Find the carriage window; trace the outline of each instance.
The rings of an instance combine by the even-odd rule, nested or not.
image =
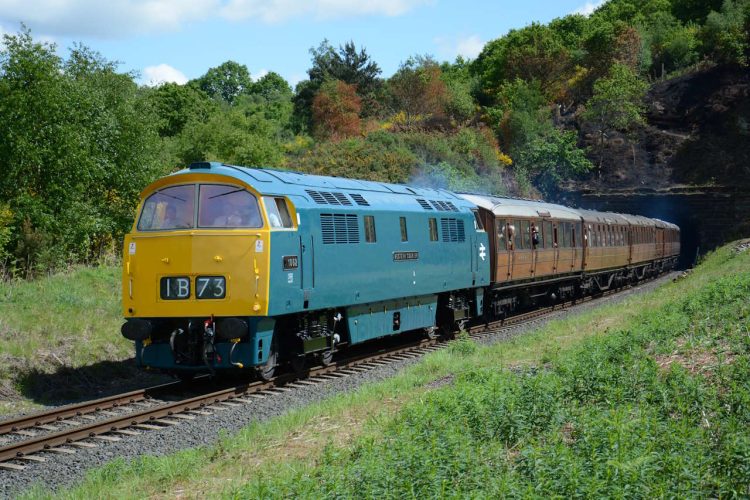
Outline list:
[[[543,226],[544,248],[553,248],[553,237],[552,222],[544,221]]]
[[[199,190],[199,210],[198,217],[199,227],[214,228],[258,228],[263,226],[257,199],[250,193],[240,186],[222,185],[200,185]]]
[[[369,243],[376,242],[376,234],[375,227],[374,216],[368,216],[364,216],[365,240]]]
[[[531,249],[530,221],[518,221],[518,226],[517,243],[520,239],[520,246],[517,247],[517,249]]]
[[[501,221],[497,219],[496,223],[497,243],[497,250],[498,252],[502,251],[507,250],[507,242],[505,228],[505,224]]]
[[[400,225],[401,239],[402,243],[408,241],[408,234],[407,229],[406,218],[404,217],[399,217]]]
[[[144,203],[137,227],[141,231],[165,230],[194,228],[194,219],[195,185],[181,185],[164,188],[149,196]]]
[[[530,227],[531,241],[531,248],[537,249],[536,248],[542,245],[541,236],[541,224],[532,222]]]
[[[579,222],[575,224],[575,234],[578,235],[576,241],[576,246],[580,248],[581,247],[583,246],[583,239],[582,224]]]
[[[272,228],[291,228],[293,227],[291,218],[284,198],[276,197],[278,198],[265,197],[264,202],[266,207],[269,223]]]
[[[429,223],[430,241],[438,241],[438,231],[437,227],[436,218],[429,218]]]
[[[567,248],[571,247],[571,224],[566,222],[567,223],[563,223],[563,247]]]

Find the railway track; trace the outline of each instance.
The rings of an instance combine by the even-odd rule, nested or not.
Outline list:
[[[46,453],[73,454],[82,449],[93,448],[107,442],[115,442],[128,437],[203,417],[234,406],[252,404],[258,399],[319,383],[329,379],[345,377],[399,360],[415,358],[450,345],[445,339],[425,339],[374,353],[359,355],[336,361],[332,365],[312,367],[303,373],[281,374],[269,382],[254,381],[172,401],[162,399],[164,395],[175,393],[185,386],[179,382],[170,383],[59,408],[37,414],[0,422],[0,438],[12,441],[0,448],[0,470],[14,471],[23,470],[28,464],[47,461]],[[599,296],[585,298],[518,314],[489,324],[471,327],[467,332],[470,338],[477,339],[490,335],[496,335],[524,323],[540,321],[551,313],[592,301],[617,292],[611,291]]]

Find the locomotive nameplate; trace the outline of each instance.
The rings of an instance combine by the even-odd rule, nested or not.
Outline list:
[[[419,260],[419,252],[415,251],[400,251],[398,252],[393,252],[393,260],[397,262],[400,261]]]
[[[290,270],[297,269],[299,264],[298,260],[298,256],[294,255],[290,256],[283,256],[283,270]]]

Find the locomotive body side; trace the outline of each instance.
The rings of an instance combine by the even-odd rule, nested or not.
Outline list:
[[[486,234],[477,224],[472,205],[450,192],[260,169],[249,169],[213,163],[202,163],[155,182],[143,192],[139,216],[125,242],[123,277],[123,335],[136,342],[136,360],[141,366],[180,375],[255,367],[264,379],[271,376],[276,365],[285,362],[297,363],[313,356],[326,363],[336,348],[415,329],[433,329],[482,314],[482,289],[490,283]],[[235,225],[216,222],[233,220],[219,209],[244,204],[255,207],[254,222]],[[185,227],[165,222],[173,205],[177,205]]]

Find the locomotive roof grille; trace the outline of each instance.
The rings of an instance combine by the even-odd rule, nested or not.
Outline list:
[[[330,192],[310,190],[309,189],[305,192],[312,198],[315,203],[324,205],[345,206],[353,206],[352,202],[348,199],[344,193],[338,192]]]
[[[416,201],[426,210],[433,210],[433,209],[427,201],[423,199],[417,199]]]
[[[364,206],[370,206],[369,202],[361,195],[356,193],[350,193],[351,198],[359,205]]]

